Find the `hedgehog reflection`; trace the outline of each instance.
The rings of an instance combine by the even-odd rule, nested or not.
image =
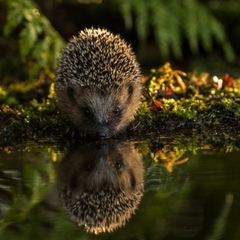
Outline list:
[[[61,163],[59,171],[60,197],[65,208],[69,214],[71,219],[80,226],[84,226],[88,232],[97,234],[103,232],[110,232],[119,227],[124,226],[126,222],[136,210],[139,204],[143,194],[143,168],[140,156],[134,148],[134,144],[112,143],[105,144],[89,144],[70,150]]]

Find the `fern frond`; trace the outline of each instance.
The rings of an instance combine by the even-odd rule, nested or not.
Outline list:
[[[131,11],[131,3],[128,1],[123,0],[121,5],[120,3],[119,6],[120,11],[122,14],[125,25],[125,28],[129,30],[130,29],[132,29],[133,25],[133,21]]]
[[[175,13],[170,17],[169,18],[169,34],[170,46],[172,49],[173,53],[177,59],[183,58],[182,57],[182,45],[181,26],[179,21],[179,17],[181,13],[181,2],[177,0],[169,0],[169,7],[167,11]]]
[[[21,6],[22,8],[20,1],[13,1],[9,0],[8,3],[8,8],[7,21],[4,27],[4,31],[3,32],[5,36],[9,36],[14,29],[23,21],[23,16],[20,11],[21,11]]]
[[[213,35],[218,43],[222,46],[224,54],[225,54],[226,59],[230,62],[234,62],[236,58],[236,57],[231,45],[228,40],[226,34],[224,30],[224,27],[214,18],[212,18],[210,22],[210,27],[213,34]]]
[[[202,6],[199,6],[198,11],[198,17],[199,31],[199,35],[198,33],[201,42],[205,51],[208,52],[212,49],[212,32],[210,26],[209,28],[209,24],[211,21],[211,15],[206,7]]]
[[[132,0],[135,2],[133,3],[135,7],[134,10],[136,21],[136,30],[141,43],[145,43],[146,39],[148,35],[149,25],[149,7],[148,3],[150,2],[143,0]]]
[[[226,34],[221,24],[213,15],[209,9],[198,0],[167,0],[169,1],[161,0],[121,0],[123,1],[118,0],[118,4],[124,8],[123,13],[125,17],[125,22],[128,27],[132,25],[133,19],[129,20],[131,14],[130,12],[134,13],[138,37],[143,44],[148,36],[148,30],[152,28],[158,46],[163,57],[168,57],[172,51],[176,58],[182,58],[182,40],[187,39],[191,52],[198,55],[200,43],[203,46],[204,50],[208,52],[212,50],[213,46],[213,39],[215,38],[223,50],[227,60],[232,62],[235,58],[234,53],[230,43],[227,38]]]
[[[150,5],[151,13],[150,11],[151,16],[150,21],[152,23],[154,30],[154,34],[161,53],[164,58],[166,58],[169,56],[170,52],[169,46],[170,46],[169,28],[168,19],[169,19],[168,14],[168,10],[166,6],[161,3],[161,1],[156,0],[152,0]]]
[[[19,35],[19,45],[20,55],[23,60],[26,60],[26,57],[30,52],[34,46],[37,40],[37,34],[36,30],[33,26],[33,25],[28,22],[27,22],[22,30]]]
[[[198,8],[198,3],[194,0],[182,0],[182,14],[183,30],[188,40],[190,48],[193,53],[197,53],[198,51],[198,28],[199,28],[197,16]]]
[[[7,22],[4,28],[4,35],[9,36],[18,26],[20,30],[19,37],[19,47],[20,55],[23,61],[28,65],[29,75],[32,78],[41,73],[47,74],[54,70],[56,65],[57,57],[55,56],[60,55],[60,50],[64,45],[64,41],[59,35],[53,28],[47,18],[39,12],[37,4],[32,0],[7,0],[6,4],[8,8]]]

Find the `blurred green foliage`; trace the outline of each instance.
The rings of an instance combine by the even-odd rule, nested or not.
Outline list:
[[[28,0],[8,0],[3,2],[8,6],[7,20],[6,24],[4,28],[4,36],[9,37],[14,31],[18,31],[19,43],[19,50],[21,58],[27,65],[30,78],[37,76],[41,73],[50,74],[54,70],[56,65],[56,61],[64,45],[64,41],[58,33],[54,29],[51,25],[49,21],[45,16],[40,13],[38,6],[34,1]]]
[[[135,29],[141,44],[143,47],[152,31],[159,49],[161,56],[166,59],[172,55],[177,59],[183,59],[183,44],[187,41],[190,51],[194,54],[200,53],[201,47],[207,52],[213,51],[213,46],[216,42],[222,49],[227,61],[232,62],[235,60],[235,55],[226,33],[223,25],[213,14],[209,8],[209,4],[203,3],[199,0],[171,0],[167,1],[161,0],[120,0],[96,1],[89,0],[79,2],[91,3],[101,3],[110,8],[116,7],[124,20],[127,29]],[[61,36],[55,30],[52,26],[49,20],[41,11],[36,0],[2,0],[1,2],[7,6],[7,18],[4,29],[4,36],[10,38],[18,37],[19,51],[22,61],[26,64],[28,73],[31,79],[42,73],[47,74],[51,74],[54,70],[56,65],[56,61],[65,43]],[[60,3],[79,4],[77,0],[66,1],[66,0],[59,1],[51,0],[50,3],[42,3],[53,6]]]
[[[213,49],[213,40],[215,39],[222,49],[227,60],[231,62],[235,60],[235,55],[230,43],[225,32],[224,27],[221,23],[211,12],[208,7],[198,0],[167,0],[169,1],[161,0],[151,0],[147,1],[143,0],[117,0],[118,4],[120,8],[125,21],[126,28],[132,28],[135,19],[136,31],[140,40],[144,43],[149,35],[150,29],[153,29],[154,36],[160,50],[162,56],[166,58],[170,56],[171,51],[177,59],[181,59],[183,56],[182,45],[185,38],[189,45],[191,52],[195,54],[199,53],[201,45],[207,53]]]

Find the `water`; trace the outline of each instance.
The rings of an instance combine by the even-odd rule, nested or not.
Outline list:
[[[31,239],[60,240],[71,239],[75,240],[96,239],[132,240],[153,239],[176,240],[180,239],[209,240],[221,239],[228,240],[240,240],[240,152],[238,148],[231,146],[216,148],[206,144],[197,144],[193,143],[177,144],[165,141],[157,147],[145,142],[136,143],[130,142],[111,142],[92,144],[79,144],[72,146],[52,144],[39,145],[34,143],[1,147],[0,154],[0,240],[26,240]]]

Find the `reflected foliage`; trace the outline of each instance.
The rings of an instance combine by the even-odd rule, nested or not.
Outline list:
[[[55,181],[55,170],[51,161],[48,161],[49,153],[43,154],[39,153],[33,146],[28,146],[24,151],[13,148],[5,147],[1,152],[1,165],[0,176],[1,187],[0,190],[0,211],[1,215],[0,222],[0,237],[5,230],[9,230],[14,226],[18,228],[17,225],[23,223],[27,219],[29,215],[41,201]],[[36,160],[40,158],[42,162],[41,164],[37,164]],[[22,161],[18,158],[20,154]],[[31,153],[27,153],[30,149]],[[8,159],[8,162],[3,160]]]
[[[99,233],[98,239],[157,239],[184,239],[218,239],[231,228],[236,237],[229,239],[238,240],[236,224],[239,218],[239,187],[239,151],[226,147],[213,148],[209,145],[196,143],[192,141],[178,142],[173,139],[162,138],[161,141],[137,142],[104,141],[97,143],[81,142],[67,147],[64,143],[63,146],[27,144],[23,146],[5,146],[0,149],[0,157],[1,161],[0,170],[0,211],[1,215],[0,238],[12,240],[17,238],[23,240],[31,239],[62,240],[70,238],[74,240],[96,239],[95,235],[90,233]],[[171,172],[166,166],[168,156],[181,159],[188,158],[187,162],[174,165]],[[89,233],[77,225],[84,226]]]
[[[227,219],[229,216],[230,212],[232,208],[232,206],[234,199],[232,198],[234,198],[232,193],[230,193],[226,195],[226,200],[224,205],[223,206],[218,218],[217,218],[215,223],[214,226],[213,230],[210,235],[205,239],[209,240],[213,240],[221,238],[224,234],[225,228],[226,230],[226,225]]]

